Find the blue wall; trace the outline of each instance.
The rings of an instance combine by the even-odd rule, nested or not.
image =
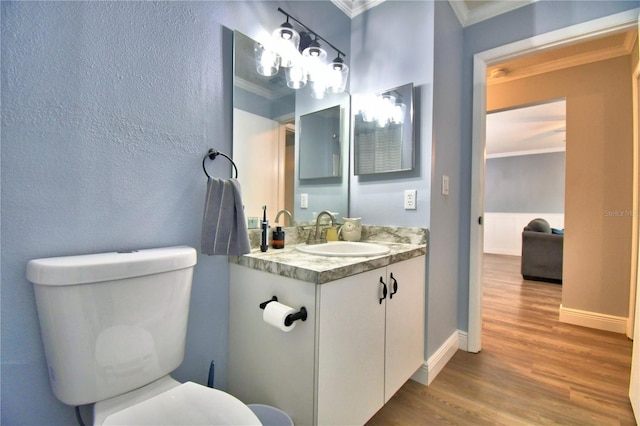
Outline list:
[[[458,242],[460,230],[460,221],[466,219],[460,214],[461,192],[461,167],[460,154],[462,147],[460,119],[462,104],[462,92],[461,87],[463,30],[448,2],[435,2],[434,79],[433,134],[426,136],[432,138],[431,205],[431,221],[429,239],[429,252],[427,299],[427,332],[425,360],[429,359],[457,330],[457,292],[459,255],[458,254]],[[450,195],[442,195],[441,190],[442,175],[449,175],[450,187]]]
[[[473,93],[473,56],[480,52],[562,28],[614,14],[640,6],[639,1],[539,1],[527,6],[468,27],[464,29],[463,66],[462,86],[463,98],[461,117],[462,141],[461,162],[461,216],[459,240],[459,274],[458,286],[459,290],[458,309],[458,329],[468,331],[469,287],[469,238],[470,232],[471,194],[472,115]]]
[[[425,360],[435,353],[452,334],[457,333],[458,267],[458,250],[460,191],[460,153],[461,147],[460,116],[462,96],[461,87],[463,30],[448,2],[387,1],[352,20],[352,64],[353,76],[351,87],[355,105],[357,95],[378,93],[413,81],[416,108],[414,112],[416,169],[412,171],[365,176],[352,176],[350,192],[350,215],[363,218],[363,223],[405,226],[425,226],[430,228],[426,275]],[[417,210],[403,210],[403,195],[405,189],[417,189]],[[448,175],[453,189],[449,196],[441,196],[439,183],[442,174]]]
[[[565,153],[561,152],[507,157],[487,159],[485,174],[485,212],[522,213],[536,212],[543,213],[564,213],[565,177]]]
[[[385,173],[380,175],[352,176],[350,190],[350,216],[362,217],[365,224],[407,226],[428,226],[430,210],[431,136],[432,131],[434,8],[434,2],[398,1],[387,1],[352,19],[351,53],[351,65],[352,76],[350,89],[355,104],[357,95],[376,94],[408,83],[413,82],[416,109],[414,113],[416,148],[416,169],[410,172]],[[417,210],[403,210],[403,196],[405,189],[417,189]]]
[[[338,45],[349,46],[350,18],[328,2],[1,2],[2,93],[2,180],[1,314],[2,324],[1,405],[2,424],[76,424],[72,409],[58,402],[50,391],[31,284],[24,278],[27,260],[42,257],[183,244],[198,247],[206,181],[200,165],[205,152],[212,147],[230,153],[232,133],[232,42],[230,28],[254,37],[281,24],[284,18],[276,9],[280,6]],[[185,361],[175,374],[176,379],[206,383],[210,360],[216,359],[216,387],[226,387],[229,273],[226,256],[199,256],[194,276]],[[210,175],[229,176],[230,166],[223,158],[207,164]]]

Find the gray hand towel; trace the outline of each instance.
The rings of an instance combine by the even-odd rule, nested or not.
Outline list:
[[[202,253],[212,255],[242,255],[250,252],[250,245],[241,194],[240,183],[235,179],[227,179],[209,178],[207,184],[207,190],[202,227],[201,248]]]

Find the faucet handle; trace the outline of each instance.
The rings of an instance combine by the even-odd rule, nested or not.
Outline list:
[[[320,238],[316,238],[316,234],[314,229],[311,229],[308,235],[306,242],[307,245],[319,244],[327,242],[325,238],[321,235],[321,237]]]

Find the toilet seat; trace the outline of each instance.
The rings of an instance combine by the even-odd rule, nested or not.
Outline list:
[[[178,425],[262,425],[259,420],[249,407],[233,396],[219,390],[207,387],[191,382],[185,382],[158,395],[110,415],[104,421],[103,425],[165,425],[169,426]]]

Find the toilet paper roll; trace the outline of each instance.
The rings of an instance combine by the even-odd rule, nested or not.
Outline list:
[[[285,332],[291,331],[295,326],[297,322],[293,322],[290,326],[285,326],[285,319],[289,314],[293,314],[297,311],[293,308],[275,301],[273,301],[268,303],[265,307],[263,314],[263,320],[268,324],[280,329]]]

